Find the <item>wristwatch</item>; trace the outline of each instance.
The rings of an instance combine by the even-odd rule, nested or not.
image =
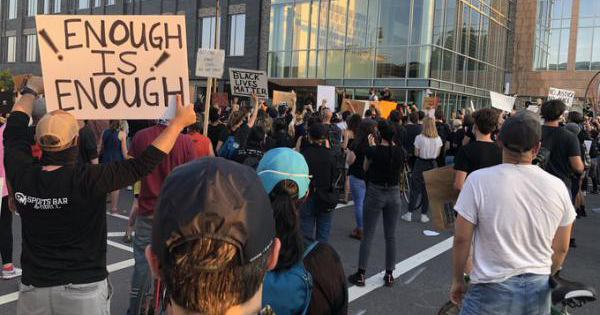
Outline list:
[[[23,86],[20,91],[21,96],[22,95],[29,94],[33,95],[37,100],[39,97],[38,93],[32,89],[26,86]]]

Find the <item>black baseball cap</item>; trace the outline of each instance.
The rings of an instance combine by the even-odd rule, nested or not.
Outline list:
[[[205,158],[190,162],[175,169],[165,180],[154,216],[152,235],[152,248],[161,263],[165,262],[173,251],[182,245],[194,240],[206,238],[227,242],[238,248],[241,266],[247,264],[262,256],[270,247],[275,237],[275,224],[270,201],[255,171],[249,167],[221,158]],[[221,269],[226,266],[197,266],[208,271]]]
[[[313,123],[309,129],[309,134],[311,138],[316,139],[325,139],[327,136],[328,131],[326,126],[324,124],[320,123],[316,122],[318,123]]]
[[[505,148],[513,152],[522,153],[532,150],[541,140],[541,124],[537,115],[530,111],[526,110],[523,110],[505,120],[499,134],[499,138]]]

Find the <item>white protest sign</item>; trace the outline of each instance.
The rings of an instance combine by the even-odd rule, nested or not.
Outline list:
[[[575,92],[573,91],[565,90],[554,88],[550,88],[549,91],[548,100],[557,100],[555,99],[561,100],[568,106],[566,107],[571,107],[573,103],[573,101],[575,97]]]
[[[175,113],[175,107],[169,108],[169,100],[180,94],[185,104],[190,104],[185,16],[129,16],[37,15],[36,21],[44,84],[48,111],[63,110],[72,114],[78,119],[146,119],[171,118]]]
[[[224,50],[201,49],[200,48],[197,53],[196,68],[195,75],[199,77],[214,78],[222,78],[224,70],[225,53]]]
[[[539,109],[540,108],[536,105],[529,105],[527,108],[527,110],[532,112],[534,113],[538,113]]]
[[[230,76],[231,92],[233,95],[242,96],[251,96],[253,92],[259,98],[268,99],[268,81],[266,73],[264,71],[241,69],[230,68],[229,71]]]
[[[320,107],[325,99],[327,102],[325,106],[332,110],[333,111],[335,111],[336,101],[336,94],[335,87],[333,86],[326,86],[318,85],[317,88],[317,106]]]
[[[509,96],[490,91],[490,95],[492,107],[508,112],[512,112],[514,104],[517,98]]]

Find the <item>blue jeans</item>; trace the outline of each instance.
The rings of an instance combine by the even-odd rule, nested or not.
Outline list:
[[[153,220],[147,217],[137,217],[135,223],[134,229],[135,233],[133,240],[134,259],[135,261],[134,269],[131,282],[130,301],[129,308],[127,314],[132,315],[137,314],[139,306],[139,294],[146,279],[149,275],[149,268],[148,263],[145,257],[145,249],[151,242],[151,235]]]
[[[366,186],[365,181],[357,178],[351,175],[349,176],[350,188],[351,193],[354,203],[355,213],[355,217],[357,228],[363,229],[363,207],[366,191]]]
[[[399,186],[385,187],[373,184],[369,184],[367,191],[365,200],[364,217],[365,224],[364,235],[360,246],[358,267],[366,271],[370,253],[371,245],[380,214],[383,214],[383,225],[385,244],[385,252],[386,254],[385,263],[387,271],[393,271],[396,263],[396,229],[401,202]]]
[[[315,240],[321,243],[328,243],[330,233],[333,211],[328,212],[319,210],[315,207],[314,197],[309,196],[306,201],[301,207],[300,212],[300,226],[304,239],[305,244],[312,244]],[[315,233],[315,226],[316,228],[316,236]]]
[[[549,315],[551,304],[551,289],[549,283],[549,275],[544,275],[524,274],[510,278],[503,282],[499,283],[492,283],[474,284],[470,286],[463,301],[463,307],[458,315],[478,315],[482,314],[491,315]]]

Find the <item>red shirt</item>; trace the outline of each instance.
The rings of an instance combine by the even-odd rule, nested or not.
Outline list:
[[[210,155],[210,150],[211,140],[207,137],[199,133],[190,133],[189,135],[192,139],[195,148],[197,153],[197,157],[199,158],[201,157],[205,157]]]
[[[149,216],[153,214],[163,182],[173,169],[196,158],[196,151],[191,137],[181,134],[178,137],[174,146],[170,153],[154,171],[149,175],[142,179],[139,200],[139,214],[142,216]],[[131,143],[130,154],[134,157],[139,156],[159,135],[166,127],[162,125],[156,125],[137,132]]]

